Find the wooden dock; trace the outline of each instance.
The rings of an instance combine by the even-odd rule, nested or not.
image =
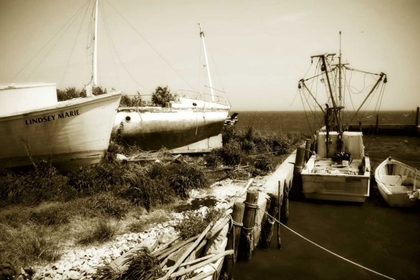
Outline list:
[[[386,124],[380,123],[379,119],[379,115],[380,114],[376,115],[376,119],[375,124],[364,124],[360,122],[357,124],[352,124],[348,125],[348,131],[361,131],[367,135],[401,135],[420,136],[419,115],[419,107],[417,107],[415,122],[412,124]]]

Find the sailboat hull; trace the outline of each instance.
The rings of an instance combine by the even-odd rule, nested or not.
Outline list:
[[[26,166],[31,165],[38,160],[43,159],[50,160],[58,169],[69,170],[88,165],[98,163],[103,157],[108,147],[113,123],[116,115],[116,110],[119,104],[121,93],[115,92],[102,95],[57,102],[56,105],[0,116],[0,167],[7,168]]]
[[[126,144],[131,145],[135,145],[144,150],[158,150],[164,147],[168,149],[178,148],[187,145],[218,135],[221,131],[228,114],[228,110],[206,110],[182,108],[165,108],[141,109],[132,108],[118,111],[114,125],[113,134],[115,136],[119,135]]]

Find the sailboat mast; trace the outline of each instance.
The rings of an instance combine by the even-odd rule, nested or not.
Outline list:
[[[98,34],[98,6],[99,0],[96,0],[95,12],[95,16],[94,20],[95,24],[94,33],[93,40],[94,38],[94,43],[93,62],[93,86],[97,86],[97,52]]]
[[[200,36],[202,41],[204,53],[205,60],[207,73],[208,77],[209,86],[212,99],[213,103],[214,101],[214,94],[212,82],[211,76],[210,69],[208,61],[206,47],[204,37],[204,33],[202,30],[201,25],[202,24],[198,23],[200,30]]]

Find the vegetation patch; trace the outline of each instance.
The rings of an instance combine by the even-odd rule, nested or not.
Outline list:
[[[17,265],[32,265],[39,262],[52,262],[60,257],[64,241],[74,241],[78,244],[86,245],[111,240],[123,227],[116,227],[117,221],[145,213],[149,214],[136,217],[124,230],[139,232],[149,228],[153,224],[166,222],[171,217],[168,213],[157,209],[170,209],[170,205],[182,199],[187,199],[191,190],[205,188],[213,182],[227,177],[240,178],[268,174],[302,139],[300,134],[262,133],[251,128],[241,131],[232,126],[225,126],[223,130],[223,147],[212,151],[203,157],[181,157],[176,159],[166,150],[162,150],[155,154],[161,161],[150,160],[127,162],[117,160],[117,154],[123,154],[128,157],[144,154],[149,155],[132,146],[124,146],[115,138],[111,140],[107,154],[100,164],[61,174],[48,160],[34,162],[32,168],[25,170],[0,169],[0,262],[13,262]],[[195,212],[187,212],[183,223],[176,227],[184,239],[199,234],[210,222],[219,219],[222,214],[211,208],[204,216],[197,216]],[[163,106],[172,100],[168,89],[162,88],[156,100]],[[58,99],[75,98],[83,96],[84,92],[71,88]],[[136,99],[126,105],[131,106],[145,104],[139,95]]]
[[[93,226],[86,229],[81,236],[77,239],[76,243],[78,244],[85,245],[96,243],[102,243],[111,240],[114,236],[117,231],[117,225],[108,221],[100,220],[98,222],[93,225]]]
[[[179,236],[183,239],[187,239],[197,235],[204,231],[204,230],[211,222],[215,222],[223,216],[224,212],[223,210],[212,207],[207,210],[204,216],[201,215],[194,211],[187,211],[183,213],[184,216],[183,220],[174,228],[179,232]]]

